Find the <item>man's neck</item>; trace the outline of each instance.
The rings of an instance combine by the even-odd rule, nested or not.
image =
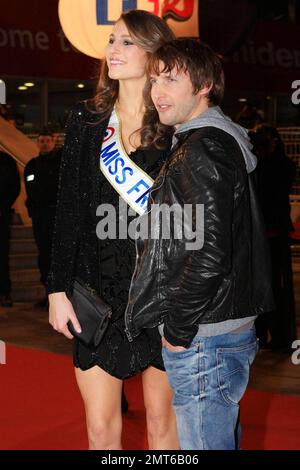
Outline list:
[[[201,101],[198,105],[193,111],[190,116],[185,122],[175,125],[176,130],[194,119],[199,117],[205,112],[209,109],[208,103],[206,99],[205,101]]]

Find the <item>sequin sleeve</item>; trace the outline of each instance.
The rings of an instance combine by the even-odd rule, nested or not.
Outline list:
[[[65,292],[69,287],[72,280],[78,238],[79,220],[79,193],[78,189],[79,181],[80,154],[83,130],[81,104],[74,106],[69,115],[66,126],[66,135],[61,164],[60,169],[55,224],[54,228],[52,249],[51,266],[47,281],[47,289],[48,293],[61,292]]]

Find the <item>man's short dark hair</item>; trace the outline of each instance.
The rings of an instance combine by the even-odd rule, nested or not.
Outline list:
[[[159,75],[159,73],[170,73],[174,68],[188,74],[192,83],[195,95],[204,87],[213,85],[208,95],[208,99],[211,104],[217,105],[221,103],[224,93],[224,73],[220,57],[207,45],[199,40],[193,39],[179,38],[162,46],[150,57],[148,68],[149,72]],[[164,63],[164,68],[160,70],[160,62]]]

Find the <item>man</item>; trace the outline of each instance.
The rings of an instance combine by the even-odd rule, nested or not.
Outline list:
[[[30,160],[27,164],[24,173],[25,184],[28,197],[26,203],[29,215],[32,219],[33,228],[35,240],[38,248],[38,262],[41,276],[40,280],[46,286],[46,281],[50,267],[52,240],[52,236],[54,224],[57,194],[59,172],[61,157],[61,150],[54,151],[55,141],[53,135],[45,129],[38,137],[37,143],[40,150],[39,156]],[[47,295],[34,305],[37,307],[47,308],[48,304]]]
[[[20,193],[20,178],[16,163],[12,157],[6,153],[0,151],[0,306],[7,307],[12,307],[12,301],[10,296],[11,284],[9,273],[9,248],[10,228],[11,208]]]
[[[187,243],[188,237],[162,236],[164,218],[154,233],[160,232],[160,236],[138,241],[137,265],[132,282],[126,314],[127,335],[130,340],[144,328],[154,327],[164,322],[162,343],[164,363],[173,389],[181,449],[238,449],[240,440],[239,404],[248,383],[249,367],[257,353],[257,341],[254,328],[254,321],[257,315],[272,308],[268,255],[263,225],[254,190],[251,176],[257,164],[246,131],[226,117],[218,106],[223,96],[224,80],[221,61],[209,47],[191,39],[179,39],[160,48],[149,62],[152,87],[151,96],[163,124],[176,127],[171,154],[153,185],[149,199],[153,204],[145,217],[150,218],[155,205],[178,205],[182,208],[192,204],[198,216],[197,207],[203,208],[204,214],[200,221],[192,215],[192,229],[198,225],[204,234],[204,239],[193,246]]]

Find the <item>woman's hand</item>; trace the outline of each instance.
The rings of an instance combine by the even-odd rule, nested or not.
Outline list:
[[[72,340],[73,336],[68,329],[67,324],[69,320],[71,321],[75,330],[79,333],[81,333],[81,328],[71,303],[66,296],[65,292],[57,292],[49,295],[49,322],[56,331],[65,335],[68,338]]]

